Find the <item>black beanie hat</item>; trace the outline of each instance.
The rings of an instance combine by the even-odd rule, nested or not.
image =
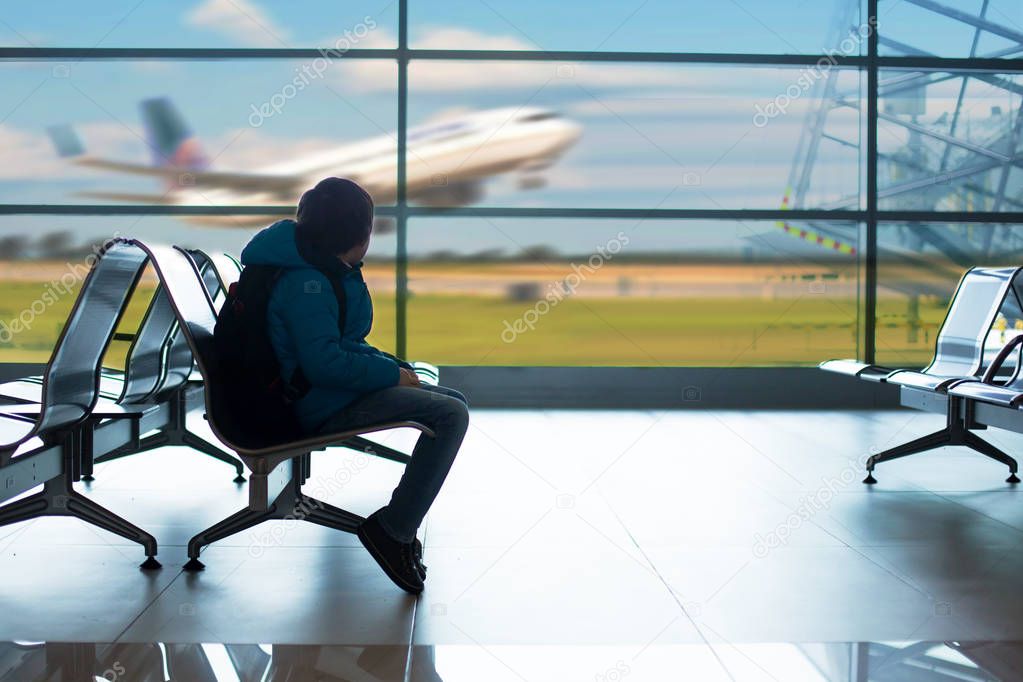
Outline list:
[[[297,212],[296,242],[302,255],[307,259],[321,260],[326,257],[334,257],[367,240],[370,234],[373,222],[374,206],[372,198],[360,185],[348,179],[332,177],[321,181],[313,188],[304,193],[299,202]]]

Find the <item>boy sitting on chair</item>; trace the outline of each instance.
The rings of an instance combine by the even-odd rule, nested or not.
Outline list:
[[[300,369],[310,388],[293,406],[302,428],[310,434],[339,432],[375,424],[406,420],[420,422],[435,431],[435,438],[421,435],[389,503],[368,517],[358,530],[359,539],[390,578],[402,589],[415,594],[423,590],[426,570],[416,532],[440,490],[469,426],[466,398],[452,389],[420,383],[411,365],[366,343],[372,324],[372,302],[360,268],[369,246],[374,210],[373,198],[357,184],[347,179],[327,178],[300,197],[296,220],[282,220],[259,232],[240,254],[243,265],[270,265],[283,268],[269,298],[267,328],[283,377],[290,377]]]

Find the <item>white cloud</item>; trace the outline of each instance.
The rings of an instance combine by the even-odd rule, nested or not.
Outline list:
[[[211,31],[239,45],[250,47],[288,47],[287,43],[289,34],[287,30],[279,26],[258,6],[250,0],[205,0],[185,15],[186,22],[191,26]]]
[[[710,70],[677,69],[669,66],[631,65],[601,63],[474,61],[417,61],[411,63],[409,81],[411,92],[451,92],[537,89],[543,87],[628,88],[678,88],[709,85],[723,81],[721,75]],[[459,27],[426,27],[414,46],[420,49],[453,49],[531,50],[534,46],[514,36],[486,34]],[[341,76],[337,85],[346,89],[364,92],[394,91],[395,68],[391,62],[378,60],[342,60],[336,62]],[[377,28],[352,47],[361,48],[393,47],[395,40],[385,29]]]
[[[67,164],[63,163],[52,150],[44,134],[19,129],[9,125],[0,124],[0,180],[31,179],[64,175]]]
[[[35,180],[43,178],[48,180],[74,178],[97,175],[95,172],[77,167],[68,160],[59,157],[44,130],[25,129],[0,123],[0,180]],[[143,161],[147,159],[143,139],[138,132],[115,122],[94,122],[74,126],[82,139],[87,153],[130,161]]]

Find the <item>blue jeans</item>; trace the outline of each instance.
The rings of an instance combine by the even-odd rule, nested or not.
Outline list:
[[[435,437],[420,435],[409,462],[388,504],[376,512],[376,517],[387,532],[397,540],[410,543],[441,488],[466,433],[469,418],[466,398],[459,392],[443,386],[395,386],[363,395],[334,415],[320,428],[321,433],[339,432],[375,424],[405,420],[419,422],[435,431]]]

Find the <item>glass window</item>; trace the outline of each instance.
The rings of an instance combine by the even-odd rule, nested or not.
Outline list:
[[[411,220],[409,236],[410,288],[408,345],[410,356],[444,364],[475,365],[573,365],[702,366],[813,365],[826,358],[855,356],[857,344],[859,227],[851,224],[793,225],[769,222],[470,219],[430,219]],[[375,288],[377,305],[385,297],[382,286]]]
[[[884,210],[965,211],[1023,211],[1023,175],[1021,168],[1020,112],[1023,101],[1023,75],[972,72],[952,73],[909,71],[884,71],[880,80],[878,135],[879,207]]]
[[[410,64],[409,198],[414,203],[449,206],[478,203],[503,206],[636,207],[725,209],[797,207],[859,208],[860,157],[860,74],[854,70],[821,67],[791,68],[701,67],[657,64],[431,61]]]
[[[75,0],[49,0],[44,3],[5,3],[0,29],[0,44],[13,47],[61,47],[104,48],[127,47],[244,48],[298,48],[321,47],[337,50],[356,48],[396,47],[397,3],[386,0],[303,0],[299,3],[275,3],[256,0],[145,0],[92,0],[86,5]]]
[[[249,227],[247,217],[237,226],[208,226],[202,219],[136,215],[132,216],[0,216],[0,362],[45,362],[67,318],[81,282],[88,270],[94,250],[113,237],[134,237],[154,243],[170,243],[204,250],[209,253],[224,252],[237,256],[259,227]],[[374,237],[366,275],[374,292],[382,292],[374,300],[376,312],[371,343],[391,352],[395,350],[394,273],[395,240],[393,230],[383,226]],[[144,313],[155,282],[155,275],[148,270],[117,332],[129,334],[134,332]],[[113,342],[105,363],[113,367],[120,367],[131,340]],[[288,216],[271,216],[260,227],[271,221]]]
[[[305,60],[81,62],[17,62],[0,65],[0,79],[7,92],[0,119],[0,201],[11,203],[77,203],[215,205],[294,204],[302,191],[324,176],[344,175],[358,179],[372,191],[380,204],[393,203],[396,178],[396,65],[389,60]],[[351,87],[353,72],[375,84],[370,91]],[[266,223],[262,215],[249,224]]]
[[[0,362],[46,362],[75,300],[80,285],[90,268],[97,250],[109,239],[120,234],[143,234],[149,232],[139,219],[100,217],[94,218],[45,216],[41,217],[0,216],[0,260],[3,270],[0,285]],[[118,331],[130,333],[137,326],[145,306],[132,305]],[[122,361],[128,344],[120,341],[112,344],[110,351],[115,366]],[[150,272],[139,288],[151,291],[153,280]]]
[[[811,3],[790,3],[761,0],[694,4],[667,0],[655,0],[634,4],[602,0],[551,3],[538,0],[490,0],[476,4],[451,0],[411,0],[410,5],[410,42],[415,48],[464,49],[708,52],[816,54],[832,49],[855,55],[866,50],[865,39],[856,31],[861,21],[861,0],[823,0]]]
[[[1017,0],[965,0],[922,3],[887,0],[879,4],[879,51],[884,56],[916,56],[927,55],[952,58],[983,57],[991,58],[1018,57],[1023,51],[1023,5]]]
[[[934,353],[935,339],[957,285],[966,270],[973,266],[1012,267],[1021,265],[1019,255],[1023,249],[1023,226],[996,224],[888,223],[878,227],[878,252],[877,359],[880,364],[893,367],[920,367],[929,363]],[[1018,306],[1002,310],[1001,322],[996,322],[998,337],[990,342],[999,346],[1014,332],[1023,330],[1023,315]]]
[[[865,128],[877,124],[879,210],[917,212],[918,221],[879,227],[876,360],[899,366],[926,365],[950,295],[966,267],[1019,262],[1018,226],[950,224],[948,212],[1023,212],[1023,75],[1008,61],[1003,72],[883,69],[879,79],[877,122],[866,121],[865,70],[834,65],[834,56],[865,56],[869,32],[863,0],[781,3],[764,0],[702,4],[652,0],[633,6],[601,0],[585,4],[495,0],[480,3],[410,0],[408,22],[411,48],[446,50],[637,52],[630,62],[419,59],[408,62],[408,93],[397,93],[397,60],[347,58],[349,48],[395,48],[400,2],[309,0],[289,5],[252,0],[97,0],[88,6],[62,0],[8,8],[0,22],[0,45],[7,47],[317,49],[313,58],[8,60],[0,65],[0,204],[256,206],[257,215],[0,216],[0,287],[0,361],[45,361],[70,307],[79,278],[40,309],[43,294],[96,245],[117,234],[236,254],[257,229],[288,215],[302,192],[326,175],[359,180],[390,215],[397,196],[397,111],[400,95],[408,98],[407,198],[411,206],[606,209],[865,209]],[[394,217],[380,215],[364,270],[377,304],[372,343],[395,351],[397,306],[408,304],[407,354],[447,365],[812,365],[825,358],[858,356],[862,343],[863,226],[829,221],[643,220],[412,217],[408,227],[410,299],[396,301],[397,234]],[[885,0],[879,4],[879,43],[882,56],[1018,58],[1023,54],[1023,5],[1016,0],[965,0],[959,3]],[[808,66],[643,62],[647,53],[809,55],[817,63]],[[1023,329],[1022,307],[1003,313],[1005,330]],[[144,308],[143,295],[121,325],[127,335]],[[18,335],[7,331],[22,314],[33,318]],[[107,361],[121,363],[126,342],[117,342]]]

